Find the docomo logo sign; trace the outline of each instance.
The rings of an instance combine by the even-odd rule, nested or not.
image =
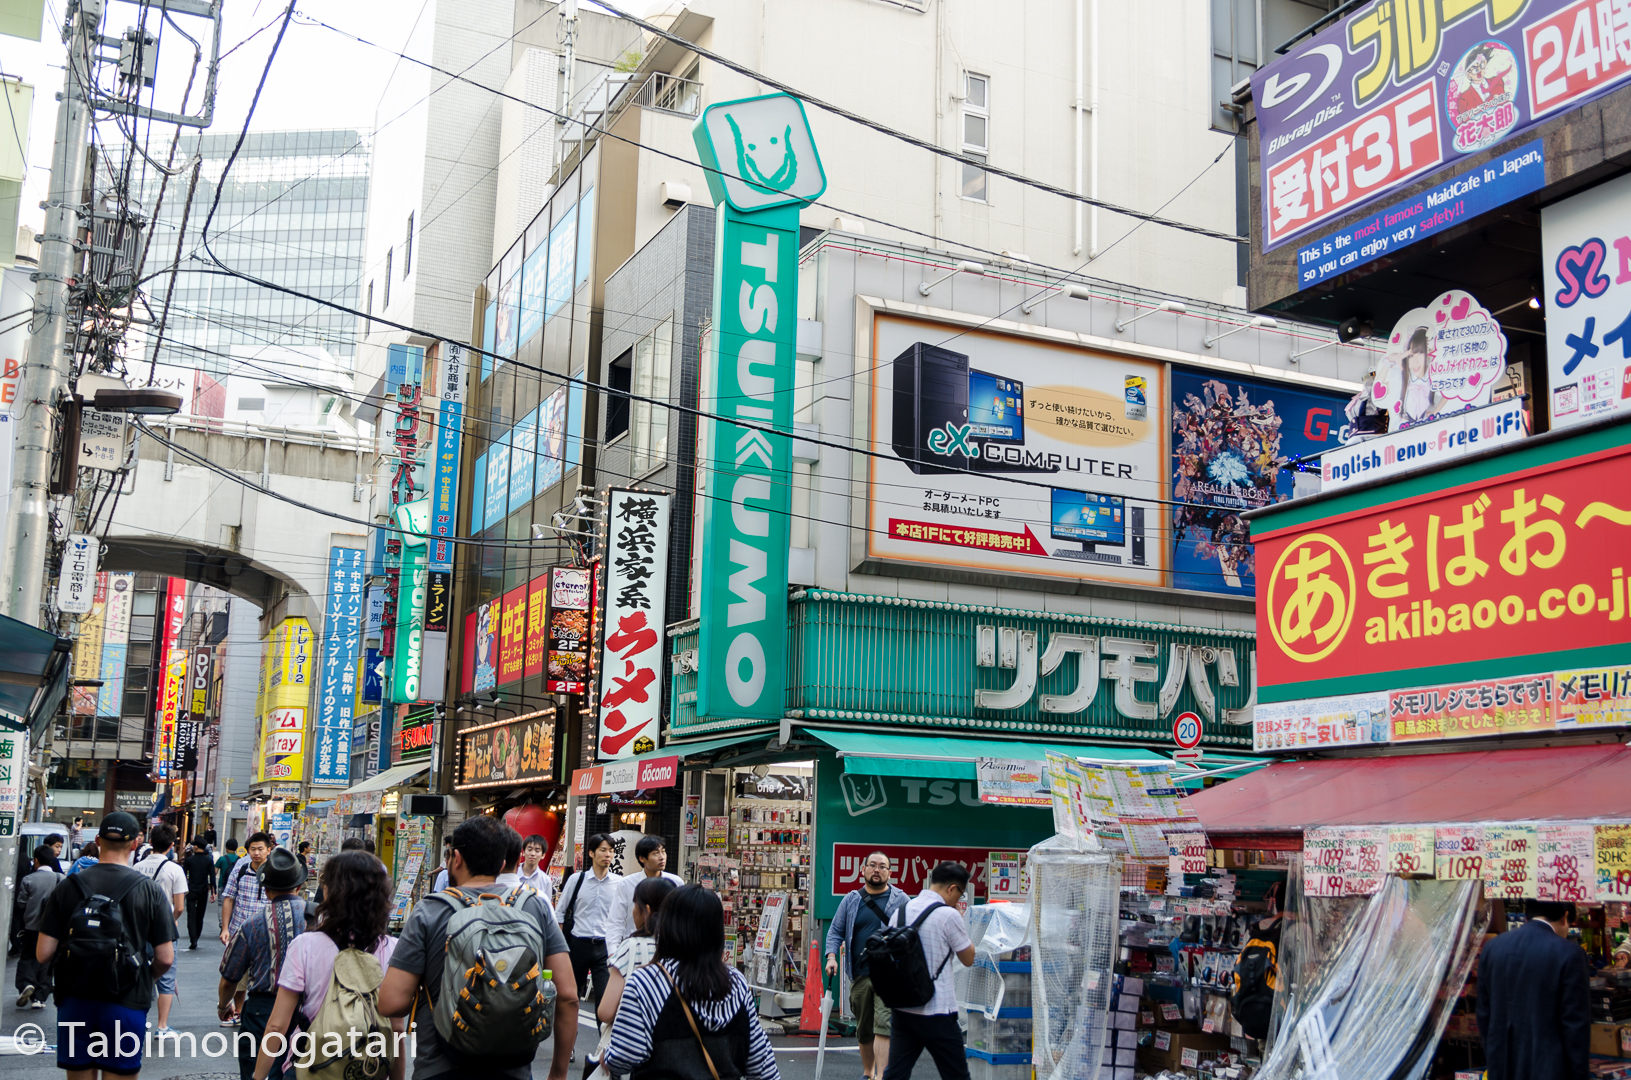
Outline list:
[[[667,758],[656,761],[640,762],[636,788],[675,786],[678,769],[678,758]]]
[[[573,775],[572,795],[585,796],[676,786],[680,771],[679,756],[666,757],[637,761],[632,760],[576,770]]]
[[[1333,219],[1377,191],[1385,190],[1439,165],[1443,159],[1438,130],[1437,86],[1430,82],[1393,98],[1270,168],[1264,193],[1267,242],[1271,246],[1322,221]]]

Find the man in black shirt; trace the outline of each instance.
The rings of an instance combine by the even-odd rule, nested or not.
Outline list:
[[[126,812],[115,812],[104,817],[98,834],[99,862],[62,882],[46,903],[38,938],[37,959],[43,964],[58,958],[56,974],[57,1028],[57,1064],[73,1078],[91,1076],[95,1070],[134,1075],[141,1068],[147,1012],[154,998],[154,981],[174,964],[175,923],[170,900],[158,885],[130,867],[131,846],[142,835],[138,821]],[[124,966],[108,971],[94,961],[89,950],[75,950],[80,936],[93,936],[103,930],[97,921],[80,913],[98,894],[118,904],[124,927]],[[154,950],[150,964],[146,959],[149,946]]]
[[[186,909],[188,924],[189,950],[197,950],[198,940],[203,930],[205,913],[209,901],[213,877],[213,866],[203,837],[198,837],[192,842],[189,853],[182,863],[188,886]]]

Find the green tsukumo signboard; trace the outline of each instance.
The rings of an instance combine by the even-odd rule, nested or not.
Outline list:
[[[428,540],[431,513],[429,499],[423,499],[398,506],[394,522],[401,531],[402,559],[397,596],[397,620],[390,697],[395,703],[413,703],[419,700],[423,654],[426,599]]]
[[[711,393],[704,405],[721,418],[708,421],[700,595],[698,714],[704,717],[777,719],[783,712],[787,607],[792,422],[795,375],[799,210],[825,190],[825,178],[802,105],[789,95],[773,95],[711,105],[696,122],[693,134],[718,213],[712,352],[705,360]]]

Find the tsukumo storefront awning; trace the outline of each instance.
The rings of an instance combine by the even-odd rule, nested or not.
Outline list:
[[[1196,811],[1214,846],[1301,850],[1303,830],[1325,826],[1426,824],[1439,822],[1568,821],[1631,817],[1631,746],[1613,745],[1476,750],[1421,755],[1282,762],[1193,795],[1185,801]]]
[[[801,731],[836,749],[846,772],[869,775],[976,780],[976,760],[981,757],[1044,762],[1047,750],[1086,759],[1170,764],[1170,758],[1141,748],[926,736],[887,735],[868,732],[829,730],[801,727]]]

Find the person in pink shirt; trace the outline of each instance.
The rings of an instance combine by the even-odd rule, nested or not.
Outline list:
[[[391,880],[381,861],[364,851],[344,851],[326,860],[321,876],[324,897],[315,930],[301,935],[291,942],[278,978],[278,993],[265,1033],[288,1033],[298,1008],[302,1029],[317,1015],[329,988],[335,961],[341,948],[356,948],[372,953],[386,969],[398,939],[386,933],[392,897]],[[280,1073],[270,1054],[262,1048],[254,1072],[254,1080],[276,1079]],[[405,1056],[397,1056],[392,1063],[392,1080],[403,1080]],[[392,1020],[393,1030],[402,1031],[403,1020]]]

